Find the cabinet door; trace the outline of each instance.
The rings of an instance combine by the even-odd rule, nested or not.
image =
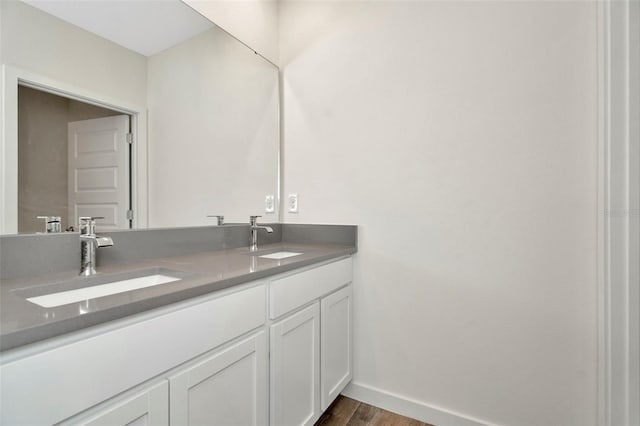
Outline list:
[[[168,383],[164,381],[146,390],[122,401],[117,402],[112,405],[107,405],[96,414],[82,420],[72,420],[67,423],[89,426],[142,426],[146,425],[153,426],[168,426],[169,422],[169,408],[168,404],[169,392]]]
[[[333,293],[321,300],[321,406],[323,411],[331,404],[352,378],[352,325],[351,321],[352,311],[352,286],[350,285]]]
[[[216,353],[170,378],[170,422],[174,425],[222,425],[226,426],[237,425],[245,426],[266,424],[267,399],[266,354],[265,332],[263,331],[252,336]]]
[[[319,331],[319,303],[317,302],[311,306],[286,318],[271,326],[271,424],[279,426],[306,425],[312,425],[319,417],[320,398],[319,393]]]

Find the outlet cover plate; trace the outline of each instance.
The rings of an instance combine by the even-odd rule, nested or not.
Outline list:
[[[290,213],[298,213],[299,211],[299,203],[298,194],[289,194],[287,199],[288,211]]]
[[[274,195],[266,195],[265,198],[265,213],[274,213],[275,211],[275,199]]]

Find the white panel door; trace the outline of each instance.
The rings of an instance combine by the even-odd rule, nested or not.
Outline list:
[[[271,390],[271,424],[279,426],[312,425],[319,418],[320,410],[319,382],[320,378],[320,322],[319,301],[312,305],[276,323],[271,326],[270,378]]]
[[[127,211],[130,205],[129,146],[127,139],[130,127],[128,114],[68,123],[68,185],[69,225],[78,226],[78,217],[83,216],[105,217],[96,224],[99,230],[130,228],[130,222],[127,218]]]
[[[332,403],[352,378],[352,354],[351,350],[352,340],[351,332],[352,328],[351,320],[352,316],[352,286],[350,285],[333,293],[321,300],[321,405],[323,412]]]
[[[267,400],[267,360],[265,331],[262,331],[225,349],[215,353],[201,362],[185,370],[170,378],[170,423],[174,425],[249,426],[266,424]]]
[[[100,409],[97,414],[92,414],[89,418],[72,420],[61,424],[68,424],[88,426],[169,426],[169,388],[167,380],[155,385],[148,389],[123,400],[112,404],[106,404],[103,409]]]

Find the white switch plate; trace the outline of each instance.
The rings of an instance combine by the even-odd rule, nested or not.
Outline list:
[[[274,213],[275,211],[275,199],[274,195],[266,195],[265,200],[265,212],[268,213]]]
[[[288,212],[293,213],[298,213],[299,209],[299,207],[298,194],[289,194],[288,197]]]

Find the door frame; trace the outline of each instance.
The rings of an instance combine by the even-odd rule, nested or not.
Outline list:
[[[606,426],[639,424],[640,420],[640,360],[638,355],[640,335],[639,257],[640,221],[639,201],[640,195],[640,124],[640,85],[637,80],[640,70],[640,3],[628,0],[622,1],[599,0],[598,5],[598,109],[598,282],[598,423]]]
[[[2,127],[0,138],[0,191],[0,234],[16,234],[18,227],[17,219],[18,187],[18,84],[68,98],[117,111],[131,116],[131,129],[133,140],[133,147],[131,151],[131,208],[134,212],[131,227],[136,228],[146,228],[148,221],[148,177],[147,114],[146,107],[94,92],[11,65],[3,64],[2,69],[2,90],[0,108],[0,116]]]

